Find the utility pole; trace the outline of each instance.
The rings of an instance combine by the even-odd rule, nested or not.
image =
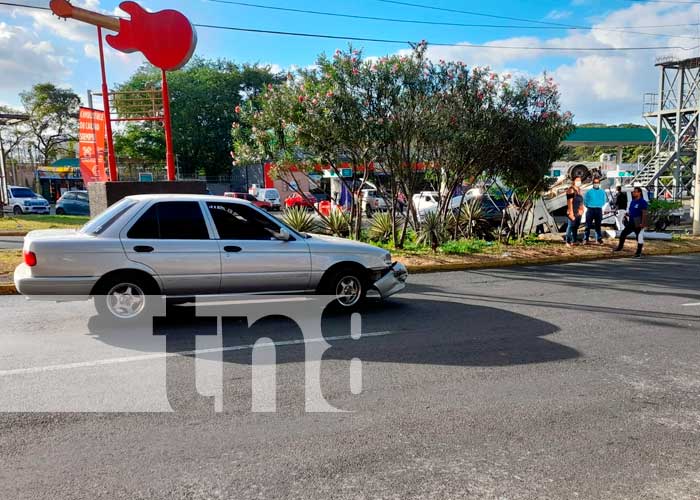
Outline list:
[[[4,215],[3,207],[5,203],[10,201],[5,199],[7,195],[7,181],[5,159],[5,153],[1,135],[0,136],[0,218]],[[10,114],[0,113],[0,125],[5,125],[11,122],[16,123],[29,119],[29,116],[21,114],[9,113]],[[13,177],[14,181],[16,178],[16,173]]]
[[[695,175],[693,190],[693,235],[697,236],[700,235],[700,119],[698,119],[698,124],[696,127],[697,140],[696,141],[696,152]],[[700,107],[699,112],[700,114]]]
[[[0,133],[0,218],[4,217],[4,206],[6,202],[7,188],[4,147],[2,141],[1,130]]]

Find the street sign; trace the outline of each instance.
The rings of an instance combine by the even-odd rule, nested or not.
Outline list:
[[[353,177],[353,168],[343,168],[339,170],[342,178],[348,178]],[[335,171],[331,169],[323,170],[323,178],[334,178],[338,177]]]
[[[142,172],[140,173],[139,174],[139,182],[153,182],[154,178],[152,173],[146,173]]]

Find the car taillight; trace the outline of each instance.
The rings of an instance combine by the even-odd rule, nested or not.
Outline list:
[[[29,266],[29,267],[33,267],[36,266],[37,262],[37,258],[35,253],[30,251],[24,251],[23,255],[25,264]]]

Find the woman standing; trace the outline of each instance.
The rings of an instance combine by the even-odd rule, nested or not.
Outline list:
[[[577,243],[578,235],[578,231],[581,223],[581,219],[584,212],[584,205],[580,187],[581,187],[582,181],[580,177],[576,177],[569,188],[566,193],[567,199],[567,221],[566,244],[568,248]]]

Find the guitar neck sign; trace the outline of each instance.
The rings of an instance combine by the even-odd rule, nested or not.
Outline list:
[[[117,35],[108,35],[106,39],[108,44],[115,49],[127,53],[140,51],[150,63],[159,68],[167,71],[179,69],[187,63],[193,55],[197,42],[196,31],[188,19],[180,12],[169,9],[156,12],[148,12],[136,2],[128,1],[120,3],[120,8],[130,15],[130,19],[121,19],[73,6],[68,0],[51,0],[50,6],[54,14],[60,17],[74,19],[114,31],[119,31]]]

